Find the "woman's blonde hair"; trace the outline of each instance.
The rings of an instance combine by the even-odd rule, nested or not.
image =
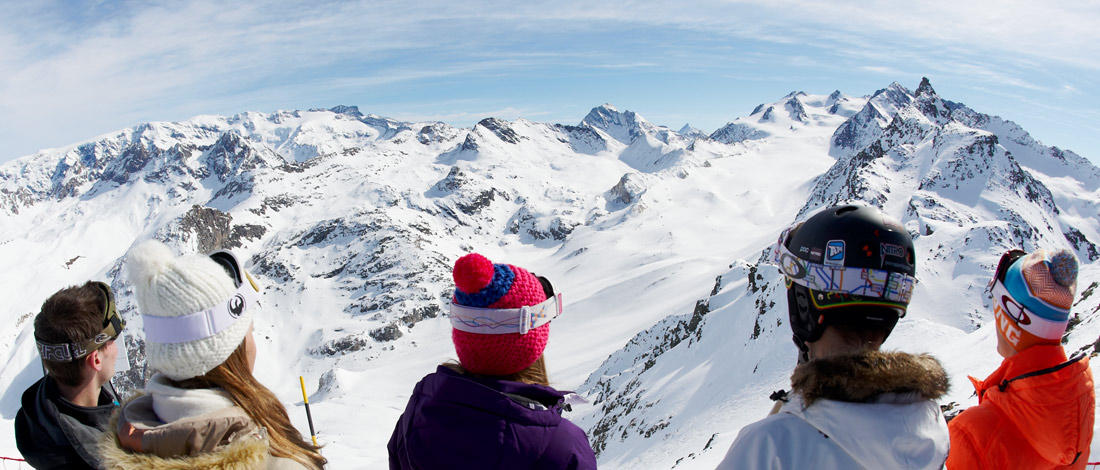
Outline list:
[[[461,366],[459,362],[449,361],[441,365],[461,374],[470,376],[512,381],[540,385],[549,386],[548,376],[545,365],[544,356],[540,355],[530,366],[518,372],[502,376],[491,376],[471,373]]]
[[[270,453],[275,456],[293,459],[309,468],[322,468],[328,461],[318,452],[321,447],[315,446],[303,439],[302,435],[291,423],[285,408],[270,390],[256,380],[252,374],[243,340],[227,360],[204,375],[176,382],[177,387],[193,389],[218,387],[226,391],[237,406],[242,408],[253,421],[266,429],[270,445]]]

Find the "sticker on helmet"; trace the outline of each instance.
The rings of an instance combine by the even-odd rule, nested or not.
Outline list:
[[[826,254],[823,264],[830,266],[844,266],[846,248],[844,240],[830,240],[826,245]]]
[[[903,259],[906,259],[906,250],[901,246],[893,244],[884,243],[880,243],[880,263],[885,265],[887,256]]]

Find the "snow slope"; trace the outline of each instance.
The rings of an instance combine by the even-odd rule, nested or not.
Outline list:
[[[140,317],[134,309],[121,260],[137,240],[156,237],[183,251],[238,250],[265,288],[268,308],[257,317],[258,377],[283,400],[300,429],[307,429],[296,375],[306,377],[315,422],[333,468],[385,468],[385,443],[417,379],[454,356],[444,311],[453,260],[470,250],[544,274],[564,293],[567,313],[554,322],[547,357],[553,385],[585,393],[593,403],[575,408],[569,417],[589,430],[603,468],[709,468],[718,462],[740,427],[767,413],[769,392],[784,386],[794,361],[780,279],[775,268],[757,261],[781,229],[819,206],[855,198],[881,206],[917,236],[920,282],[912,310],[886,346],[934,353],[943,359],[956,386],[948,400],[969,405],[965,374],[982,375],[996,366],[987,314],[979,294],[989,267],[1006,246],[1075,248],[1083,263],[1081,291],[1100,281],[1096,257],[1099,170],[1071,152],[1041,145],[1014,124],[939,98],[928,83],[911,92],[897,83],[868,97],[792,93],[708,135],[687,126],[677,132],[610,105],[597,106],[576,126],[487,118],[468,130],[436,122],[408,123],[360,113],[357,107],[200,117],[177,123],[149,123],[66,148],[45,151],[0,166],[0,255],[6,264],[0,289],[10,301],[0,307],[4,389],[0,410],[9,437],[0,441],[0,455],[17,455],[10,429],[22,390],[40,375],[32,343],[32,316],[50,292],[89,279],[106,279],[116,290],[131,333],[127,342],[133,362],[141,363]],[[1094,316],[1100,300],[1083,296],[1076,310],[1082,318],[1066,338],[1071,349],[1090,347],[1100,331]],[[117,381],[124,388],[141,385],[144,371],[139,367]]]

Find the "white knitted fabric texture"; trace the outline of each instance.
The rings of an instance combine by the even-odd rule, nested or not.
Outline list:
[[[149,240],[138,244],[127,255],[126,265],[135,294],[140,314],[153,316],[170,317],[192,314],[214,306],[231,298],[236,290],[232,277],[217,263],[204,255],[189,255],[176,257],[168,247],[159,241]],[[160,343],[146,342],[146,358],[148,366],[174,380],[182,380],[202,375],[224,362],[240,344],[252,323],[254,309],[248,309],[228,328],[211,337],[186,343]]]

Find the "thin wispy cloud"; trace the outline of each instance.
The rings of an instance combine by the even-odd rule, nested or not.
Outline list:
[[[891,67],[881,66],[861,66],[859,70],[885,75],[893,76],[897,76],[901,74],[901,72]]]

